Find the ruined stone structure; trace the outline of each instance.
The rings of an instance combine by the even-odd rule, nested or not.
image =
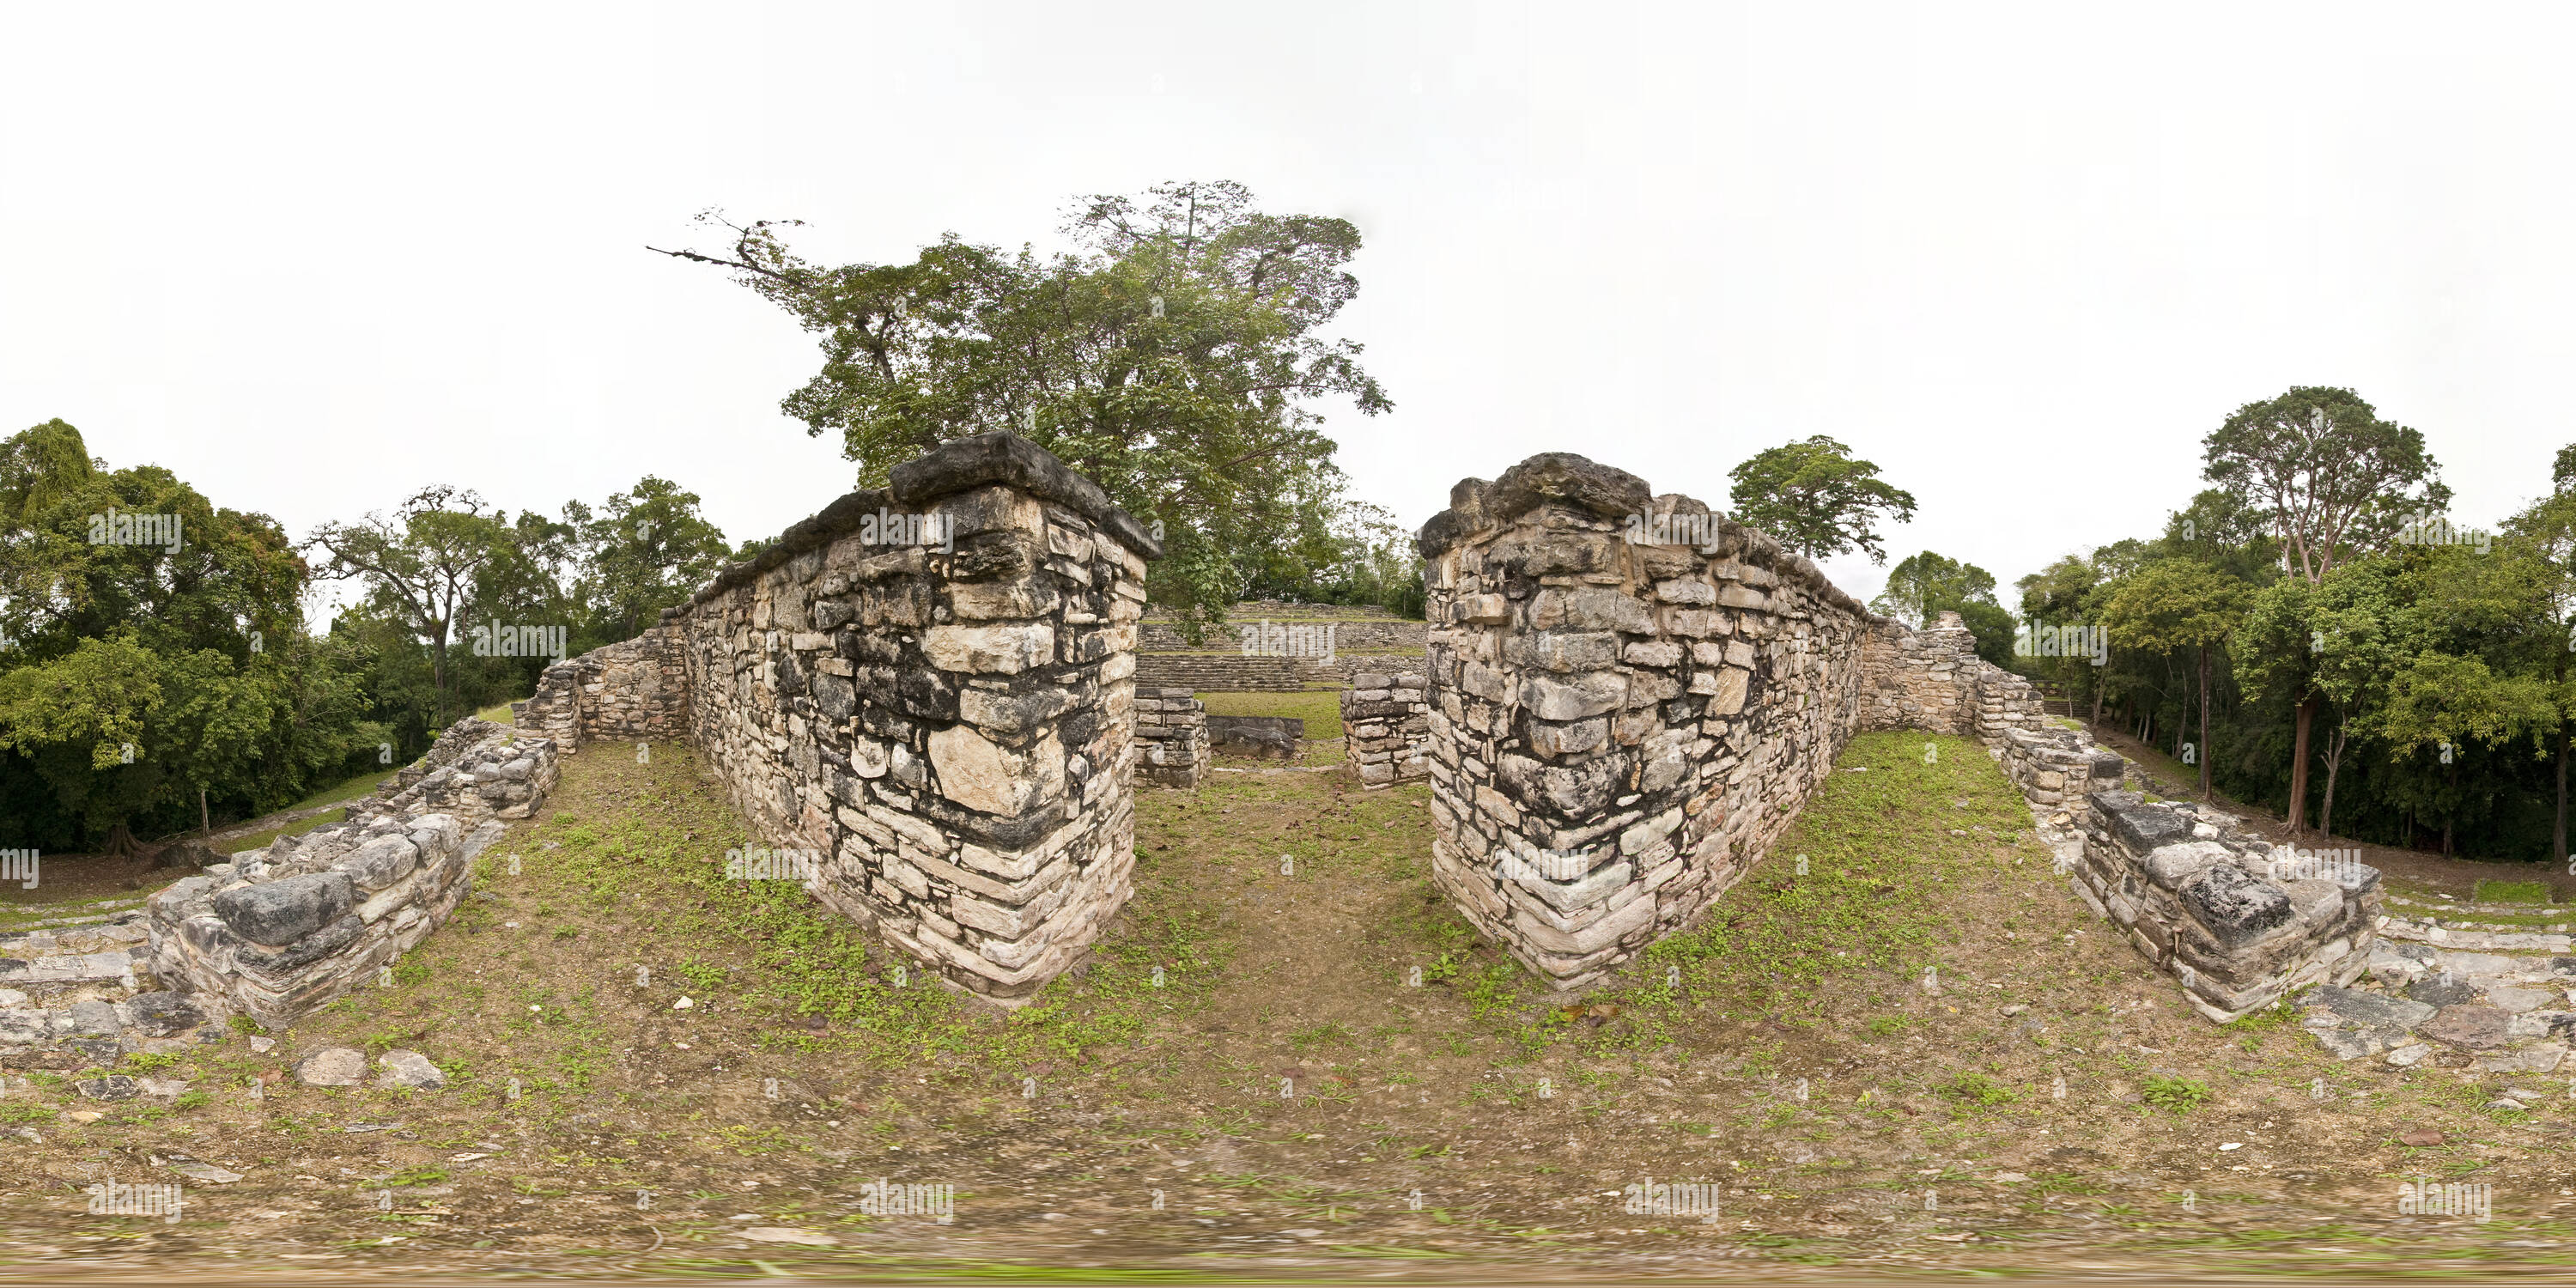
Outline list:
[[[377,972],[441,926],[470,891],[472,860],[514,820],[530,817],[557,779],[555,742],[471,718],[450,727],[421,761],[401,772],[390,795],[371,796],[350,806],[346,820],[244,852],[155,893],[147,903],[153,974],[205,1012],[243,1014],[270,1028],[283,1027],[376,978]]]
[[[642,692],[677,693],[678,726],[766,845],[816,854],[815,896],[962,987],[1006,1003],[1020,1001],[1072,961],[1131,891],[1135,741],[1134,650],[1147,560],[1161,557],[1160,545],[1096,486],[1022,438],[996,432],[952,442],[891,472],[889,489],[854,492],[794,527],[756,559],[729,569],[646,637],[556,665],[527,717],[536,728],[576,728],[579,737],[639,738],[671,709]]]
[[[1364,672],[1355,677],[1355,686],[1341,694],[1340,706],[1345,736],[1346,756],[1365,789],[1376,789],[1430,776],[1430,710],[1427,676],[1416,673],[1395,674]]]
[[[1872,614],[1768,536],[1578,456],[1551,453],[1526,460],[1491,483],[1465,479],[1420,536],[1431,619],[1428,726],[1435,826],[1434,880],[1473,923],[1562,990],[1583,988],[1660,936],[1688,926],[1770,848],[1856,730],[1910,728],[1979,738],[2023,791],[2062,868],[2125,874],[2140,861],[2068,825],[2124,781],[2121,759],[2047,718],[2027,682],[1975,657],[1972,637],[1954,614],[1922,632]],[[2177,974],[2212,1018],[2227,1018],[2367,945],[2374,886],[2363,881],[2335,911],[2312,889],[2317,915],[2265,922],[2254,938],[2189,935],[2231,915],[2209,906],[2126,895],[2142,953]],[[2267,908],[2286,891],[2244,894]],[[2223,876],[2199,885],[2215,901]]]
[[[1152,783],[1192,789],[1205,777],[1212,762],[1212,747],[1208,736],[1205,705],[1187,688],[1139,688],[1136,695],[1139,774]]]
[[[688,706],[679,633],[666,625],[650,629],[638,638],[549,666],[540,676],[535,693],[527,702],[513,704],[514,718],[522,729],[552,740],[569,755],[586,741],[671,741],[685,736]]]
[[[2135,950],[2180,979],[2195,1010],[2220,1023],[2272,1004],[2296,988],[2319,983],[2349,984],[2366,970],[2376,934],[2378,871],[2357,863],[2309,864],[2286,852],[2276,864],[2271,844],[2238,832],[2233,819],[2189,803],[2149,803],[2137,792],[2107,790],[2092,796],[2082,824],[2084,840],[2072,869],[2074,889],[2096,913],[2123,926]]]
[[[1428,596],[1435,882],[1480,929],[1562,990],[1582,988],[1659,936],[1686,927],[1766,849],[1822,778],[1862,710],[1862,642],[1886,625],[1765,534],[1715,517],[1689,497],[1652,495],[1642,479],[1568,454],[1543,454],[1505,472],[1498,481],[1464,480],[1419,536]],[[1701,546],[1630,542],[1630,520],[1661,514],[1707,525]]]

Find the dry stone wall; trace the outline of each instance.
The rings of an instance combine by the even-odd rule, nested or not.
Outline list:
[[[530,817],[556,782],[556,742],[477,719],[450,726],[421,762],[401,772],[392,791],[353,803],[346,820],[243,853],[157,892],[147,903],[154,975],[208,1014],[244,1014],[268,1028],[284,1027],[361,985],[443,924],[470,890],[472,859],[514,820]]]
[[[1190,688],[1138,688],[1136,701],[1139,774],[1149,781],[1170,787],[1193,788],[1206,776],[1212,762],[1212,748],[1207,732],[1207,717],[1204,703],[1195,698]]]
[[[1428,594],[1435,881],[1474,923],[1563,990],[1583,987],[1659,936],[1687,926],[1765,850],[1828,770],[1861,709],[1863,640],[1884,624],[1765,534],[1717,517],[1690,497],[1653,495],[1642,479],[1566,453],[1525,460],[1494,482],[1463,480],[1420,537]],[[1647,544],[1630,537],[1673,530],[1675,518],[1699,537],[1695,544]]]
[[[1428,731],[1435,829],[1433,878],[1469,919],[1561,990],[1581,989],[1662,935],[1687,927],[1767,850],[1856,729],[1916,729],[1979,738],[2032,805],[2035,825],[2088,903],[2128,928],[2140,953],[2180,978],[2195,1007],[2222,1022],[2306,982],[2349,979],[2365,958],[2377,912],[2376,873],[2349,874],[2330,900],[2326,882],[2273,881],[2262,843],[2186,820],[2189,855],[2131,836],[2166,808],[2120,794],[2126,763],[2048,716],[2028,682],[1975,656],[1973,636],[1953,613],[1921,632],[1872,614],[1770,538],[1578,455],[1543,454],[1491,481],[1463,480],[1420,537],[1431,616]]]
[[[2278,1001],[2294,989],[2316,984],[2348,985],[2367,970],[2378,921],[2379,872],[2358,862],[2311,863],[2241,832],[2235,819],[2191,803],[2150,803],[2138,792],[2107,790],[2091,796],[2083,823],[2084,843],[2072,872],[2075,890],[2097,914],[2124,927],[2135,950],[2180,980],[2194,1008],[2222,1023]]]
[[[550,666],[541,674],[535,694],[526,704],[512,704],[519,727],[556,742],[569,755],[586,741],[672,741],[685,735],[688,708],[681,631],[666,621],[634,638]]]
[[[1034,445],[1003,432],[954,441],[891,472],[889,489],[852,492],[663,617],[668,642],[569,661],[528,715],[543,726],[624,739],[662,707],[639,696],[621,705],[616,690],[650,683],[679,689],[680,728],[764,844],[818,854],[814,896],[964,988],[1008,1004],[1023,1000],[1078,956],[1131,891],[1136,720],[1134,652],[1147,560],[1160,557],[1160,545],[1098,488]]]
[[[1372,790],[1430,776],[1430,708],[1427,675],[1364,672],[1355,677],[1353,689],[1343,691],[1340,701],[1347,757],[1364,789]]]

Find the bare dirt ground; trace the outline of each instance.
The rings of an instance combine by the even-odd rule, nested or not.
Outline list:
[[[92,1104],[55,1073],[16,1074],[0,1104],[0,1280],[479,1280],[493,1277],[1557,1281],[1684,1277],[1840,1280],[1991,1275],[2170,1282],[2437,1274],[2565,1279],[2576,1252],[2565,1079],[2527,1113],[2480,1108],[2523,1076],[2333,1060],[2285,1011],[2218,1028],[2199,1019],[2053,877],[2016,794],[1973,742],[1910,734],[1858,738],[1793,830],[1699,930],[1661,943],[1615,983],[1567,1007],[1545,997],[1430,892],[1425,791],[1359,792],[1342,771],[1216,774],[1197,792],[1140,792],[1138,892],[1088,964],[1012,1014],[938,989],[784,884],[722,879],[741,826],[683,748],[591,749],[570,761],[551,806],[479,859],[476,898],[395,973],[254,1052],[247,1031],[192,1057],[134,1057],[191,1087],[175,1104]],[[423,1052],[447,1075],[440,1090],[302,1087],[287,1075],[299,1055],[330,1046]],[[84,1185],[183,1182],[182,1218],[89,1215]],[[2491,1217],[2400,1214],[2398,1185],[2415,1179],[2484,1186]],[[1712,1185],[1715,1216],[1628,1211],[1627,1187],[1666,1181]],[[866,1211],[877,1181],[944,1188],[950,1220]],[[233,1182],[181,1181],[196,1163],[241,1175]]]

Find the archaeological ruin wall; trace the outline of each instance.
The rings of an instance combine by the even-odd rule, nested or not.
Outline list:
[[[284,1027],[363,985],[446,922],[471,889],[472,861],[514,821],[532,816],[556,782],[558,746],[552,739],[470,718],[448,728],[421,761],[399,772],[391,788],[351,804],[345,820],[251,849],[158,891],[146,902],[155,976],[207,1013],[245,1015],[269,1028]]]
[[[1464,480],[1419,537],[1428,595],[1435,882],[1470,920],[1561,990],[1580,989],[1657,938],[1689,925],[1764,852],[1827,772],[1862,709],[1864,641],[1887,625],[1765,534],[1720,518],[1687,496],[1654,496],[1642,479],[1567,453],[1532,457],[1492,482]],[[1636,534],[1672,532],[1676,518],[1693,544],[1633,541]]]
[[[2303,983],[2348,976],[2376,921],[2376,874],[2346,874],[2330,900],[2326,883],[2275,885],[2260,842],[2184,820],[2190,854],[2137,842],[2141,820],[2177,809],[2122,795],[2126,762],[2048,717],[2028,681],[1976,657],[1973,636],[1953,612],[1923,631],[1872,614],[1767,535],[1577,455],[1547,454],[1528,459],[1492,482],[1466,479],[1420,535],[1431,621],[1428,730],[1436,883],[1472,922],[1562,991],[1582,989],[1662,936],[1687,927],[1769,850],[1856,730],[1915,729],[1979,739],[2022,792],[2060,870],[2212,1019],[2228,1020]]]
[[[640,737],[670,716],[764,844],[815,859],[814,896],[965,989],[1009,1004],[1023,999],[1072,962],[1131,892],[1136,715],[1133,687],[1135,624],[1143,612],[1146,561],[1160,556],[1160,544],[1098,488],[1031,443],[998,431],[949,443],[891,472],[888,489],[855,491],[792,529],[756,559],[727,570],[683,607],[667,611],[657,636],[556,665],[527,715],[534,728],[576,728],[583,739]]]
[[[1430,707],[1427,676],[1417,673],[1363,672],[1354,677],[1353,687],[1343,691],[1339,698],[1347,758],[1365,791],[1428,778],[1430,771]]]

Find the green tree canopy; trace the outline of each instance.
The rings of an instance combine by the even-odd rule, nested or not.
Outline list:
[[[1848,447],[1828,436],[1816,435],[1759,453],[1731,470],[1730,500],[1737,519],[1772,534],[1788,548],[1814,560],[1861,549],[1877,564],[1886,560],[1875,525],[1882,517],[1900,522],[1912,519],[1917,505],[1912,495],[1882,480],[1875,464],[1853,458]]]
[[[821,266],[793,254],[781,234],[797,220],[730,225],[731,247],[719,253],[661,252],[723,267],[821,337],[822,369],[781,405],[814,433],[836,432],[863,485],[881,485],[892,468],[952,438],[1008,427],[1055,453],[1150,527],[1161,526],[1167,554],[1150,572],[1152,597],[1196,624],[1217,618],[1276,552],[1322,535],[1344,483],[1320,427],[1326,402],[1343,398],[1364,415],[1392,409],[1383,389],[1360,366],[1361,345],[1324,332],[1359,286],[1346,267],[1361,247],[1360,231],[1341,218],[1263,213],[1240,183],[1192,182],[1159,185],[1140,197],[1101,195],[1078,204],[1063,229],[1075,249],[1048,256],[945,236],[909,263]]]

